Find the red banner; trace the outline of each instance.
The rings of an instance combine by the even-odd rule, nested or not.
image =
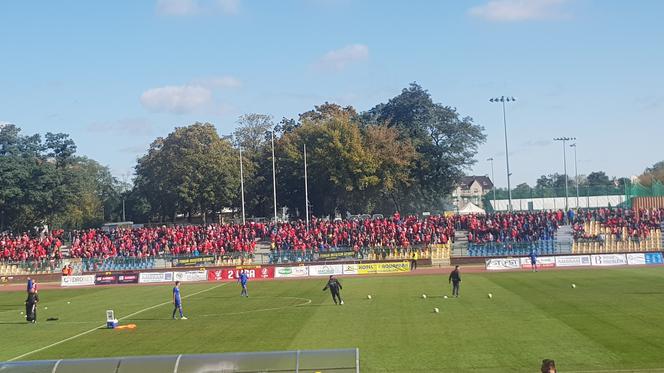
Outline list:
[[[270,279],[274,278],[274,267],[246,267],[226,268],[215,270],[208,270],[208,281],[237,281],[239,275],[243,270],[247,274],[249,279]]]

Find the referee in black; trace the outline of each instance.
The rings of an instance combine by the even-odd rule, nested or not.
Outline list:
[[[329,279],[325,287],[324,287],[323,291],[325,291],[329,288],[330,291],[334,302],[336,304],[343,305],[344,303],[340,295],[340,291],[342,287],[339,281],[332,275],[330,275]]]
[[[459,290],[461,279],[458,265],[456,265],[454,270],[450,273],[449,277],[449,281],[452,285],[452,295],[456,297],[460,296],[459,295]]]

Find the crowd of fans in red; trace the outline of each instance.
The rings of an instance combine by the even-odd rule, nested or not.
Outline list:
[[[635,240],[647,239],[651,235],[651,230],[660,228],[664,217],[664,209],[642,209],[637,211],[619,208],[615,209],[604,209],[590,210],[579,212],[573,221],[573,230],[575,239],[589,240],[603,240],[600,235],[590,233],[585,231],[585,223],[592,221],[599,222],[602,227],[608,228],[610,233],[619,241],[628,239]],[[627,228],[627,237],[623,237],[623,228]]]
[[[141,258],[146,257],[156,257],[162,255],[185,256],[212,255],[212,254],[223,255],[229,252],[243,252],[250,253],[254,251],[256,240],[265,237],[268,227],[264,224],[254,222],[243,225],[211,225],[159,227],[155,228],[117,229],[107,233],[100,230],[93,230],[74,232],[70,249],[70,256],[77,258],[105,258],[121,256]]]
[[[433,244],[442,244],[447,243],[454,239],[454,229],[453,218],[442,216],[430,216],[423,220],[413,216],[402,218],[397,211],[391,218],[359,220],[347,220],[331,221],[314,219],[310,222],[308,231],[305,222],[300,221],[293,223],[280,224],[269,234],[273,249],[285,251],[290,250],[311,250],[323,252],[338,247],[349,248],[357,252],[362,248],[389,247],[398,247],[407,248],[414,245]]]
[[[516,242],[530,242],[542,240],[552,240],[559,225],[564,224],[565,215],[562,210],[548,212],[526,212],[498,213],[486,215],[466,215],[457,217],[458,224],[457,225],[460,229],[468,231],[468,241],[474,244]]]
[[[643,238],[649,235],[651,229],[660,227],[664,214],[664,209],[638,211],[619,209],[600,209],[591,211],[580,211],[576,216],[572,213],[566,216],[563,211],[499,213],[483,215],[447,216],[431,216],[424,219],[413,217],[402,217],[396,212],[392,217],[380,219],[330,221],[313,218],[308,227],[302,221],[274,224],[257,223],[195,226],[180,226],[126,229],[118,229],[108,232],[94,229],[70,232],[69,256],[77,258],[108,258],[120,256],[141,258],[165,255],[221,255],[231,253],[253,253],[257,242],[264,240],[271,242],[272,250],[283,251],[293,250],[322,252],[338,248],[351,249],[357,251],[363,248],[405,248],[429,244],[447,243],[454,240],[455,229],[467,230],[469,242],[475,244],[510,242],[527,242],[552,239],[558,227],[567,219],[573,223],[575,238],[595,239],[584,231],[583,222],[598,221],[620,238],[623,226],[627,228],[630,237]],[[64,242],[64,231],[54,231],[38,236],[0,234],[0,262],[62,259],[61,248]]]
[[[61,230],[55,230],[47,234],[39,235],[41,237],[33,238],[24,233],[21,235],[14,235],[7,233],[0,234],[0,262],[5,261],[22,261],[48,259],[61,259],[60,247],[64,244],[62,237],[64,232]]]

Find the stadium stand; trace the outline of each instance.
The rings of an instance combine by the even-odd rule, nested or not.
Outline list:
[[[272,224],[251,222],[244,225],[237,224],[131,228],[119,228],[106,232],[94,229],[70,232],[70,245],[64,246],[64,232],[56,231],[36,237],[6,234],[0,235],[0,275],[51,273],[60,270],[63,259],[72,262],[77,273],[103,271],[118,271],[152,269],[180,257],[212,257],[215,265],[251,264],[257,245],[261,245],[267,253],[262,263],[285,263],[342,259],[436,259],[442,261],[449,259],[455,236],[462,237],[467,249],[458,252],[473,257],[512,256],[527,255],[533,251],[540,255],[567,253],[561,251],[558,231],[571,232],[573,253],[599,253],[649,251],[662,250],[662,226],[664,222],[664,209],[611,209],[607,208],[566,213],[562,211],[497,213],[484,215],[470,215],[430,216],[423,219],[411,216],[402,217],[397,213],[387,218],[382,217],[331,221],[313,218],[308,226],[302,221]]]
[[[555,234],[560,224],[562,224],[565,216],[562,210],[551,212],[532,212],[498,213],[486,215],[474,215],[457,217],[459,228],[468,232],[468,256],[499,256],[526,255],[535,250],[538,255],[555,254],[557,250],[554,240]]]
[[[636,210],[626,209],[601,209],[593,211],[584,211],[576,216],[573,226],[575,239],[573,249],[573,253],[602,253],[648,251],[657,251],[662,250],[662,233],[661,228],[664,215],[664,209],[640,209]]]

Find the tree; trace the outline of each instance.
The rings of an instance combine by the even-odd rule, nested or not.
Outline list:
[[[257,155],[260,151],[270,140],[271,131],[274,126],[271,115],[251,113],[240,116],[237,122],[238,126],[233,135],[236,143],[243,148],[244,151],[250,155]]]
[[[607,186],[612,185],[612,183],[610,179],[606,174],[605,172],[601,171],[597,171],[589,174],[586,178],[586,183],[590,186]]]
[[[474,157],[480,144],[486,140],[482,127],[474,124],[472,118],[461,116],[454,108],[433,102],[430,94],[416,83],[412,83],[409,87],[402,90],[401,94],[391,99],[387,103],[377,105],[361,117],[369,124],[385,123],[399,132],[401,139],[408,139],[413,144],[418,156],[410,172],[414,183],[401,193],[408,194],[410,200],[416,200],[424,207],[436,202],[439,196],[449,193],[463,174],[463,170],[475,163]]]
[[[401,210],[403,196],[399,193],[410,187],[413,182],[410,170],[418,156],[413,145],[408,139],[402,140],[396,130],[385,125],[373,125],[365,128],[363,141],[367,154],[371,159],[371,164],[375,165],[375,171],[376,183],[362,196],[380,211],[389,212]],[[385,203],[386,199],[392,201],[391,207]],[[372,211],[369,207],[366,211]]]
[[[643,174],[639,176],[639,182],[643,185],[647,186],[651,186],[655,180],[659,181],[660,183],[664,183],[664,160],[656,163],[652,166],[645,169]]]
[[[201,214],[205,223],[209,214],[218,214],[224,208],[237,206],[236,199],[239,193],[239,172],[237,153],[227,139],[221,139],[213,125],[208,123],[196,123],[190,126],[177,128],[165,138],[159,138],[152,143],[147,154],[139,160],[136,169],[136,187],[151,205],[151,213],[162,220],[171,218],[174,220],[177,213],[185,214],[190,220],[194,214]]]
[[[234,139],[236,144],[242,147],[243,153],[243,166],[246,212],[251,216],[265,216],[272,205],[272,187],[266,187],[272,183],[272,170],[271,137],[274,126],[271,116],[263,114],[245,114],[240,117],[237,122],[239,126],[234,133]]]
[[[512,193],[512,197],[515,198],[530,198],[532,195],[532,188],[526,183],[522,183],[518,185],[513,189]]]
[[[308,150],[309,200],[313,207],[313,212],[318,215],[357,210],[361,208],[356,197],[358,193],[378,184],[377,178],[373,172],[375,168],[363,145],[357,116],[351,110],[328,111],[329,106],[320,106],[308,114],[301,116],[302,120],[299,126],[291,132],[285,133],[279,141],[279,171],[278,186],[279,199],[293,210],[304,213],[303,145],[307,144]]]
[[[64,167],[71,159],[71,158],[75,153],[77,148],[73,140],[71,140],[67,134],[61,133],[55,133],[47,132],[45,136],[45,146],[47,150],[49,150],[48,156],[56,160],[56,167]]]
[[[113,219],[113,212],[118,210],[118,200],[111,197],[116,195],[117,186],[108,169],[89,159],[75,155],[76,145],[66,134],[47,133],[43,144],[39,134],[29,135],[22,135],[20,128],[13,125],[0,127],[0,173],[3,177],[0,186],[0,230],[7,228],[16,231],[26,231],[43,224],[63,228],[80,228],[98,226],[106,219]]]

